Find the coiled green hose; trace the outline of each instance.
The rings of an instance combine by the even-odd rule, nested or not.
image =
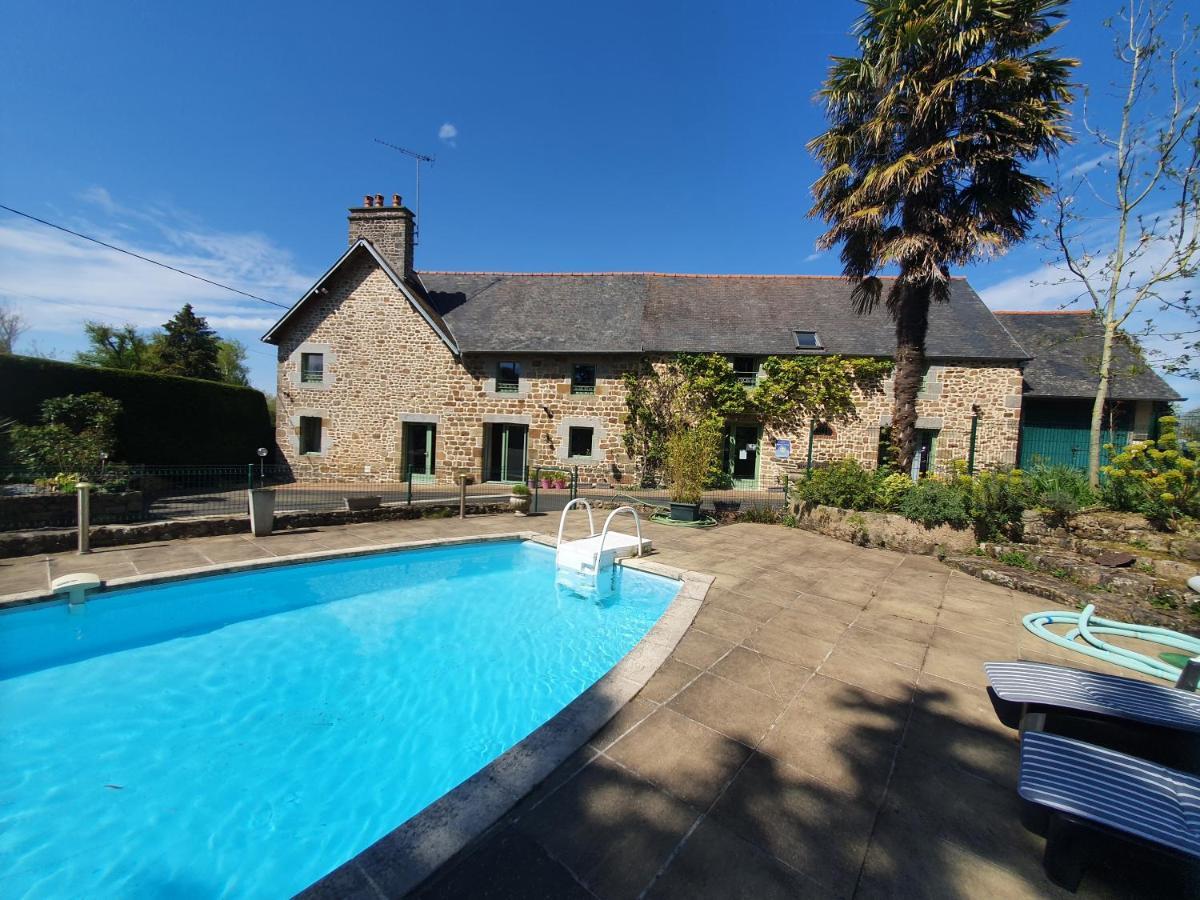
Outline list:
[[[1089,603],[1082,612],[1047,611],[1028,614],[1023,619],[1024,626],[1035,635],[1059,646],[1117,665],[1173,682],[1182,674],[1182,669],[1159,659],[1114,645],[1101,639],[1098,635],[1113,635],[1133,638],[1182,650],[1192,657],[1200,656],[1200,640],[1165,628],[1125,623],[1093,616],[1095,606]],[[1075,626],[1065,634],[1059,634],[1045,627],[1052,624],[1070,624]]]

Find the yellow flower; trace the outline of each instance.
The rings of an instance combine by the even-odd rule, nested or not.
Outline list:
[[[1160,498],[1163,502],[1167,503],[1171,503],[1175,501],[1175,495],[1169,492],[1165,492],[1160,494]]]

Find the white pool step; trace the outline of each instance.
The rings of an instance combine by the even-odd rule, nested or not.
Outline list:
[[[620,507],[612,511],[607,518],[601,531],[596,533],[590,504],[582,497],[569,502],[562,512],[556,548],[557,567],[582,574],[593,575],[612,567],[617,559],[642,554],[652,549],[651,541],[641,537],[640,519],[635,509],[629,506]],[[583,504],[588,514],[590,536],[564,542],[562,537],[567,513],[575,504]],[[637,532],[636,536],[609,530],[613,518],[622,512],[632,515]]]

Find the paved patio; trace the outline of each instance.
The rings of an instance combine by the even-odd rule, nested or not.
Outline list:
[[[649,897],[1053,897],[1061,894],[1041,873],[1042,840],[1023,829],[1015,793],[1017,738],[997,722],[984,691],[983,661],[1016,657],[1085,666],[1086,658],[1058,651],[1024,631],[1019,618],[1048,602],[974,580],[930,559],[862,548],[777,526],[737,525],[706,531],[649,526],[663,562],[717,575],[704,606],[672,657],[608,726],[476,844],[447,866],[418,892],[425,898],[476,897],[618,898]],[[0,595],[44,587],[50,577],[82,569],[113,577],[273,555],[472,533],[556,529],[558,518],[496,516],[329,527],[256,539],[246,536],[204,538],[136,548],[104,548],[83,560],[71,554],[0,561]],[[1121,853],[1088,873],[1080,897],[1183,896],[1184,887],[1152,860]],[[348,885],[347,896],[386,896],[386,880]]]

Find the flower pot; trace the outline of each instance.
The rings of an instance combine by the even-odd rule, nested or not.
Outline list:
[[[270,489],[261,488],[248,490],[248,500],[252,534],[257,537],[266,536],[271,534],[273,527],[275,500],[275,489]]]
[[[554,487],[557,489],[565,489],[567,485],[566,479],[556,479],[554,482]]]
[[[511,510],[518,516],[523,516],[527,514],[532,500],[528,494],[512,494],[509,498],[509,505]]]
[[[700,521],[701,517],[700,512],[700,504],[679,503],[672,501],[670,504],[670,516],[671,520],[689,522]]]
[[[552,479],[547,478],[543,478],[540,482],[543,489],[549,489],[553,487],[553,483]]]

